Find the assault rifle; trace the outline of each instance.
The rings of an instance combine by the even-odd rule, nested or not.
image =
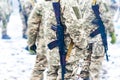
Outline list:
[[[49,49],[54,49],[52,48],[58,47],[59,49],[60,61],[62,73],[62,80],[64,80],[65,69],[66,63],[65,58],[66,60],[66,48],[65,50],[66,46],[65,48],[64,37],[64,27],[61,22],[61,17],[60,4],[59,2],[54,2],[53,5],[54,10],[56,19],[57,25],[53,26],[51,26],[51,29],[55,31],[56,33],[57,40],[54,41],[48,44]]]
[[[91,37],[97,36],[95,35],[100,34],[101,35],[102,41],[105,51],[107,62],[109,59],[108,58],[107,49],[108,51],[107,38],[105,28],[105,27],[101,19],[99,9],[99,5],[95,4],[97,5],[93,5],[92,8],[92,9],[94,13],[96,18],[91,22],[99,27],[98,28],[90,34],[90,38]]]

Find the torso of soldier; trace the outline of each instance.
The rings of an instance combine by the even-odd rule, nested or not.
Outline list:
[[[100,34],[96,35],[94,38],[90,38],[89,36],[91,32],[92,32],[98,28],[98,26],[91,23],[93,19],[94,20],[95,19],[94,12],[92,10],[92,1],[94,0],[83,0],[85,1],[81,0],[67,0],[66,3],[64,12],[64,16],[67,20],[66,22],[67,28],[67,32],[71,34],[70,35],[74,42],[76,42],[76,46],[78,44],[79,46],[81,42],[80,37],[85,37],[87,38],[83,40],[87,40],[88,38],[88,43],[90,42],[94,42],[98,41],[96,42],[100,41],[101,43],[101,39]],[[107,14],[107,12],[102,1],[103,0],[95,0],[98,2],[95,4],[98,4],[100,8],[99,8],[101,19],[102,17],[103,22],[104,22],[107,15],[106,12]],[[82,36],[83,35],[85,36]]]
[[[36,12],[40,11],[40,14],[37,15],[42,15],[41,21],[40,25],[44,27],[44,30],[38,30],[40,31],[45,31],[43,32],[38,33],[41,35],[41,33],[44,33],[44,36],[48,39],[45,40],[49,39],[48,40],[52,41],[52,38],[54,40],[56,38],[55,33],[51,28],[51,26],[56,25],[56,21],[55,16],[53,9],[52,4],[53,1],[42,1],[44,2],[39,2],[37,5],[36,11],[38,11]],[[40,29],[42,29],[41,27]],[[46,37],[46,36],[47,36],[48,37]]]

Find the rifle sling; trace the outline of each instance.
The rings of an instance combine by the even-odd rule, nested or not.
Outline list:
[[[71,41],[69,45],[68,50],[66,56],[66,60],[67,62],[69,58],[74,44],[72,38]]]

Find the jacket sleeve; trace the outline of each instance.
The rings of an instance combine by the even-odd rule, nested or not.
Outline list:
[[[83,25],[82,20],[78,19],[77,18],[72,9],[72,7],[75,7],[73,5],[77,4],[76,3],[74,4],[69,4],[69,2],[65,2],[67,3],[63,3],[65,4],[64,7],[63,16],[65,20],[66,29],[66,33],[70,35],[70,37],[73,41],[75,46],[79,47],[80,48],[85,48],[87,46],[87,42],[86,33],[85,34],[84,29],[82,25],[82,23]]]
[[[36,43],[36,41],[39,31],[39,29],[42,17],[42,7],[41,6],[43,5],[38,4],[37,3],[30,14],[28,21],[28,32],[27,30],[28,37],[28,41],[27,42],[29,47]]]

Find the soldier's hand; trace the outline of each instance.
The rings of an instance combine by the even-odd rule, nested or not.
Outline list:
[[[114,44],[116,43],[116,36],[114,32],[111,32],[110,35],[111,39],[111,43]]]
[[[27,46],[25,49],[30,52],[31,55],[35,55],[36,53],[36,48],[37,48],[35,44],[33,44],[33,45],[29,47]]]
[[[34,43],[31,47],[30,45],[30,50],[36,51],[36,47],[37,48],[35,44]]]

